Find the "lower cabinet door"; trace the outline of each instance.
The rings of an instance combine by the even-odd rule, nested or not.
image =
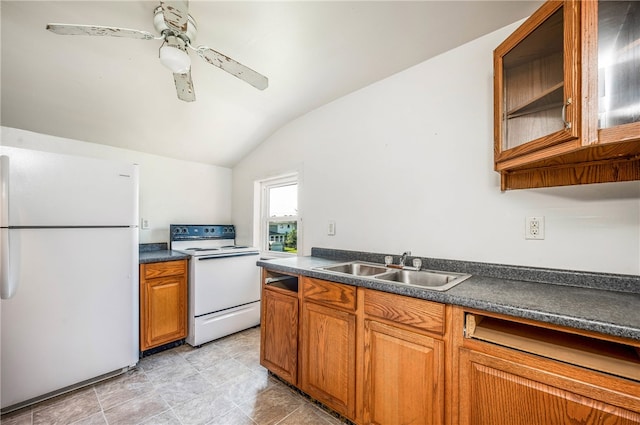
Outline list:
[[[303,302],[301,321],[302,325],[301,338],[301,389],[317,400],[350,419],[354,419],[355,413],[355,407],[356,319],[355,314],[309,302]]]
[[[262,298],[262,308],[261,355],[260,360],[262,365],[293,385],[297,385],[298,329],[298,300],[296,296],[291,296],[264,288]]]
[[[365,424],[393,425],[408,424],[442,424],[444,420],[444,343],[440,340],[371,320],[365,320],[364,346],[364,387],[363,418]]]
[[[154,347],[186,337],[187,331],[187,314],[186,310],[187,304],[187,286],[186,277],[182,275],[165,277],[148,280],[141,285],[141,318],[141,338],[140,343],[142,351]]]
[[[640,390],[635,398],[624,394],[629,388],[615,390],[619,385],[627,387],[633,382],[618,378],[610,377],[586,370],[583,374],[596,376],[599,386],[581,381],[579,372],[571,372],[571,377],[562,375],[560,371],[547,371],[536,368],[534,356],[522,357],[522,361],[508,360],[465,349],[460,349],[460,397],[459,410],[460,424],[489,425],[529,425],[533,424],[554,425],[578,424],[583,425],[640,425]]]

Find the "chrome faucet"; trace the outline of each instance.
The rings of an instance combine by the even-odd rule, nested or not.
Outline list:
[[[407,257],[407,256],[411,255],[411,251],[405,251],[401,256],[399,261],[399,265],[404,268]]]

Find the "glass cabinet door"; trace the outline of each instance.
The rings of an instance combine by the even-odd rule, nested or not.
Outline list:
[[[606,129],[633,123],[640,123],[640,1],[598,1],[598,129]]]
[[[579,79],[579,40],[576,36],[579,15],[573,1],[563,2],[548,2],[497,48],[494,54],[495,62],[496,136],[496,157],[497,161],[530,152],[579,137],[578,124],[579,99],[575,82]]]

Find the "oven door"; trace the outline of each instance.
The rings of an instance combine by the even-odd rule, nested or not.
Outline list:
[[[248,253],[196,257],[192,257],[190,299],[193,309],[193,314],[196,317],[260,300],[260,270],[256,263],[259,252],[246,252]]]

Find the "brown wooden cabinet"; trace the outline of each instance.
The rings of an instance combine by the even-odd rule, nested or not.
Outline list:
[[[142,351],[184,338],[187,334],[187,260],[140,264],[140,351]]]
[[[361,393],[363,397],[363,424],[393,425],[398,424],[444,424],[445,356],[445,343],[441,338],[444,331],[444,305],[422,300],[370,290],[365,290],[364,349],[364,379]]]
[[[616,338],[605,338],[600,335],[496,315],[487,315],[480,312],[470,313],[462,313],[473,317],[466,317],[466,334],[458,353],[458,396],[455,422],[460,424],[515,425],[543,424],[548,425],[583,424],[640,424],[640,354],[638,347]]]
[[[302,277],[302,295],[300,349],[300,388],[309,395],[348,418],[355,419],[356,409],[356,287],[306,277]]]
[[[278,273],[264,272],[269,276],[263,276],[264,283],[262,292],[260,363],[265,367],[289,383],[297,386],[298,352],[298,322],[299,312],[298,289],[298,280],[296,276],[290,276]]]
[[[618,387],[605,387],[581,381],[575,377],[581,374],[578,370],[568,376],[560,376],[553,370],[546,370],[536,366],[536,359],[525,356],[517,356],[511,361],[498,357],[463,349],[460,355],[461,385],[461,407],[460,424],[517,425],[543,424],[548,425],[583,424],[601,424],[636,425],[640,423],[639,398],[621,397]],[[634,412],[628,403],[636,403]],[[627,408],[621,407],[620,404],[627,404]]]
[[[640,66],[640,3],[632,1],[620,2],[567,0],[563,1],[548,1],[494,51],[494,148],[495,170],[501,173],[501,190],[593,183],[640,180],[640,75],[637,71]]]
[[[261,363],[270,370],[317,400],[358,424],[527,425],[531,424],[560,425],[579,423],[583,425],[640,424],[640,342],[591,332],[450,305],[312,278],[265,271],[263,293]]]

